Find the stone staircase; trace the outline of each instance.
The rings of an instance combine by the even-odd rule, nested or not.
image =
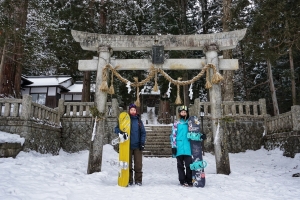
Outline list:
[[[171,157],[172,153],[171,151],[170,136],[172,128],[171,125],[157,126],[152,126],[146,125],[145,127],[147,135],[146,136],[146,140],[145,149],[142,154],[146,157]]]

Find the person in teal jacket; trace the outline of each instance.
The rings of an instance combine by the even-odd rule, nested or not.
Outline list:
[[[184,105],[179,107],[178,111],[179,115],[178,121],[174,122],[174,123],[172,127],[172,132],[170,136],[171,141],[172,151],[173,157],[176,157],[177,161],[177,164],[178,176],[180,184],[184,186],[193,186],[192,181],[192,172],[190,168],[190,164],[192,163],[191,150],[190,143],[187,137],[188,129],[188,121],[189,115],[187,106],[184,106]]]

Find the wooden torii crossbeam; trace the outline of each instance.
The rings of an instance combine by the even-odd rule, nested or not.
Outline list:
[[[223,59],[219,58],[217,52],[221,50],[226,50],[235,48],[238,43],[245,35],[246,29],[234,31],[211,34],[193,35],[142,35],[138,36],[134,35],[115,35],[91,33],[72,30],[71,33],[76,42],[80,43],[82,49],[92,51],[97,51],[99,55],[98,59],[88,60],[79,60],[79,71],[97,71],[95,99],[95,105],[100,112],[105,112],[107,98],[107,94],[99,90],[102,80],[102,70],[108,63],[115,67],[119,65],[118,70],[147,70],[153,64],[149,59],[115,59],[110,57],[112,51],[128,51],[151,50],[153,46],[163,46],[165,50],[204,50],[206,57],[205,59],[166,59],[163,64],[155,64],[155,66],[165,70],[198,70],[202,68],[204,64],[210,63],[216,66],[217,70],[238,70],[238,59]],[[211,119],[213,135],[214,139],[217,139],[214,146],[217,172],[218,174],[224,166],[230,169],[228,153],[226,149],[226,144],[223,144],[223,131],[222,127],[218,127],[221,116],[221,90],[219,84],[214,84],[210,90],[211,110]],[[104,121],[100,120],[97,124],[96,135],[91,143],[88,167],[87,174],[101,171],[103,143],[105,126]]]

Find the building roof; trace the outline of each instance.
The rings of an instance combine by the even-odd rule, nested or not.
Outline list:
[[[34,82],[29,86],[58,86],[64,82],[69,80],[73,78],[69,76],[27,76],[26,79],[32,82]]]
[[[82,93],[83,86],[83,82],[81,81],[77,81],[76,83],[72,85],[67,88],[69,91],[66,93]],[[95,92],[95,84],[91,84],[90,90],[91,92]]]
[[[31,85],[33,82],[27,79],[27,77],[22,75],[21,78],[21,84],[22,86]]]

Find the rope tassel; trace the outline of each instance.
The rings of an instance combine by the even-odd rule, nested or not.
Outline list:
[[[155,82],[154,86],[152,90],[155,92],[159,91],[158,90],[157,77],[157,70],[155,70]]]
[[[138,107],[140,107],[140,101],[139,96],[140,94],[138,84],[138,77],[134,77],[134,80],[137,88],[137,92],[136,95],[137,93],[137,98],[135,102],[135,105]]]
[[[108,66],[106,66],[103,68],[102,75],[102,82],[100,86],[100,90],[103,92],[108,92],[109,88],[108,90],[107,77],[107,70]]]
[[[209,80],[210,78],[209,68],[207,68],[206,71],[206,82],[205,87],[206,89],[210,89],[212,86],[212,85]]]
[[[178,105],[182,104],[182,101],[180,97],[180,86],[181,85],[177,84],[177,96],[175,102],[176,105]],[[177,80],[179,81],[183,79],[181,77],[180,76]]]
[[[113,83],[113,77],[114,77],[112,72],[111,77],[111,83],[110,87],[108,91],[109,94],[115,94]]]

